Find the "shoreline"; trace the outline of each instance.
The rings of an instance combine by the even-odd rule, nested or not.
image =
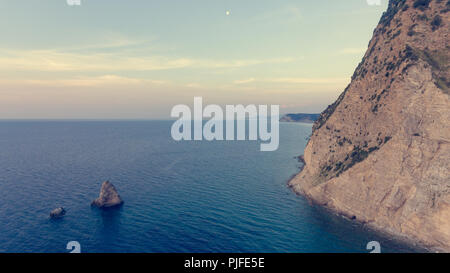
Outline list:
[[[441,252],[445,253],[448,252],[443,249],[428,247],[422,243],[417,243],[417,240],[408,236],[376,225],[375,222],[371,223],[364,222],[358,219],[352,217],[347,214],[336,209],[334,209],[326,205],[321,204],[312,198],[307,193],[296,187],[291,182],[295,180],[302,172],[306,166],[306,163],[302,154],[299,156],[293,157],[299,161],[303,165],[299,167],[300,170],[289,178],[287,184],[288,188],[296,195],[304,197],[312,207],[317,207],[326,211],[326,212],[345,219],[350,222],[359,224],[363,228],[379,236],[390,240],[396,243],[400,244],[417,251],[419,253],[428,253]]]

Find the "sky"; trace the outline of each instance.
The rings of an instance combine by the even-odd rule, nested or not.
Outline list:
[[[0,0],[0,119],[169,119],[172,106],[179,104],[192,105],[194,96],[202,96],[205,104],[257,104],[279,105],[282,113],[300,112],[317,113],[333,102],[349,83],[354,70],[364,54],[379,19],[387,7],[387,0],[381,0],[381,5],[370,5],[364,0],[167,0],[163,1],[139,0],[80,0],[81,5],[69,6],[65,0]]]

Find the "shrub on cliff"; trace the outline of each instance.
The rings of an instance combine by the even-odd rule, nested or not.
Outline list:
[[[437,15],[433,18],[433,19],[431,23],[432,29],[433,31],[439,28],[442,24],[442,20],[441,16]]]
[[[414,8],[417,8],[423,11],[427,8],[428,8],[429,4],[432,1],[430,0],[416,0],[413,5]]]

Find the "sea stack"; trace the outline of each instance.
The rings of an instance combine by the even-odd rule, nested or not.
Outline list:
[[[66,214],[66,210],[62,207],[54,209],[50,213],[50,218],[55,219],[61,218]]]
[[[102,184],[100,192],[99,197],[92,202],[91,205],[94,206],[101,208],[108,208],[115,207],[119,206],[123,204],[123,201],[117,191],[113,184],[108,181],[106,181],[102,183]]]
[[[355,72],[349,85],[336,101],[325,110],[314,124],[312,134],[304,153],[305,169],[289,182],[294,190],[305,195],[314,202],[376,229],[435,251],[450,252],[450,103],[449,92],[450,82],[449,59],[450,1],[429,1],[413,0],[391,1],[374,32],[364,57]]]

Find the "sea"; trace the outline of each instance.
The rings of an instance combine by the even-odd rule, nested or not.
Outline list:
[[[280,123],[280,148],[273,152],[261,152],[259,141],[174,141],[169,134],[173,121],[86,121],[30,120],[10,121],[6,120],[0,123],[0,252],[17,253],[64,253],[73,250],[67,243],[76,241],[81,252],[90,253],[189,253],[231,252],[282,253],[333,253],[337,252],[368,253],[367,244],[372,241],[380,242],[382,252],[414,252],[415,250],[392,239],[376,233],[359,224],[312,205],[302,196],[296,195],[287,185],[290,178],[298,172],[302,164],[294,157],[302,155],[312,128],[311,124],[293,123]],[[124,201],[124,205],[119,208],[104,210],[91,207],[91,203],[98,195],[102,182],[107,180],[113,183]],[[61,219],[50,219],[49,212],[58,207],[64,207],[67,214]]]

